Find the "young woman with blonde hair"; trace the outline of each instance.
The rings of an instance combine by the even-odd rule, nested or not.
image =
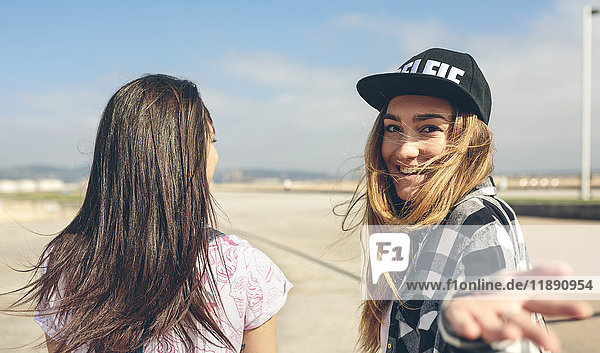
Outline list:
[[[487,124],[491,114],[491,91],[479,67],[470,55],[440,48],[432,48],[416,55],[404,63],[396,72],[371,75],[360,80],[357,85],[358,92],[365,101],[379,111],[365,147],[365,177],[351,200],[344,221],[345,229],[360,225],[381,226],[403,226],[407,229],[418,230],[410,232],[410,252],[408,269],[393,279],[380,277],[376,288],[398,286],[403,279],[410,278],[413,282],[488,276],[503,270],[523,271],[532,269],[516,215],[507,203],[498,197],[490,175],[493,167],[493,138]],[[425,352],[502,351],[491,347],[492,342],[513,338],[512,351],[523,352],[540,351],[538,347],[555,348],[558,340],[532,322],[529,311],[583,316],[590,310],[585,304],[568,302],[486,301],[456,301],[448,298],[436,299],[421,296],[416,299],[398,297],[396,288],[391,289],[394,297],[376,296],[379,292],[371,289],[362,309],[359,344],[365,352]],[[361,203],[364,208],[359,210],[359,222],[349,226]],[[426,227],[437,228],[441,226],[446,230],[423,232]],[[367,268],[367,284],[372,279]],[[557,269],[550,269],[550,274],[557,274]]]
[[[148,75],[125,84],[110,99],[102,115],[97,134],[90,176],[84,202],[74,220],[48,244],[36,267],[42,276],[25,287],[26,294],[18,304],[31,302],[37,305],[36,320],[45,332],[49,353],[81,352],[276,352],[276,314],[285,302],[291,284],[269,258],[237,236],[217,232],[213,200],[209,186],[217,161],[212,119],[193,82],[164,75]]]

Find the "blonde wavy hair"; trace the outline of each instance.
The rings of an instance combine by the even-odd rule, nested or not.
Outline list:
[[[383,118],[387,111],[387,104],[379,114],[370,133],[365,149],[365,173],[347,205],[342,224],[343,230],[354,230],[364,224],[375,225],[405,225],[424,226],[437,224],[443,221],[455,204],[492,173],[493,161],[493,136],[487,125],[477,118],[476,114],[456,110],[448,130],[447,143],[442,153],[420,166],[419,173],[426,173],[428,176],[417,192],[400,207],[393,202],[395,190],[392,178],[381,155],[381,149],[384,131]],[[363,304],[359,330],[360,334],[358,345],[364,352],[375,353],[380,347],[380,328],[383,316],[391,301],[377,300],[366,300]]]

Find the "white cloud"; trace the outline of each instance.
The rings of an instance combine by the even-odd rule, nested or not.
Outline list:
[[[105,103],[107,99],[106,94],[84,87],[58,87],[46,91],[42,90],[23,92],[17,92],[10,96],[2,97],[0,102],[5,109],[0,113],[0,121],[3,121],[4,128],[0,130],[0,166],[36,164],[76,165],[88,163],[90,159],[89,155],[93,150],[93,141],[95,137],[96,126]]]
[[[462,33],[433,19],[426,23],[398,19],[388,15],[345,14],[323,25],[322,32],[347,31],[367,33],[374,38],[385,38],[386,47],[377,49],[387,56],[402,52],[403,57],[390,57],[388,66],[370,72],[390,71],[412,55],[429,46],[454,48],[473,53],[491,84],[494,100],[491,126],[497,137],[497,169],[505,171],[534,170],[575,170],[579,167],[580,61],[580,8],[567,2],[558,2],[554,7],[533,17],[524,32]],[[214,99],[215,108],[223,112],[225,126],[220,129],[236,139],[233,146],[223,143],[225,165],[245,162],[249,165],[336,170],[332,166],[341,164],[344,159],[362,154],[362,144],[376,113],[357,96],[355,88],[356,79],[369,73],[358,68],[344,69],[331,65],[311,65],[274,53],[265,52],[230,55],[223,63],[224,70],[232,76],[232,81],[245,81],[264,91],[259,99],[221,93],[220,98]],[[594,125],[595,147],[600,146],[600,107],[598,98],[594,104]],[[361,43],[357,43],[354,51],[358,58],[361,54]],[[595,29],[594,38],[600,38],[600,23]],[[600,59],[600,45],[596,45],[594,55]],[[600,82],[599,69],[594,74],[594,82]]]
[[[400,53],[404,58],[390,58],[390,66],[399,66],[402,62],[423,49],[434,46],[451,48],[473,54],[488,79],[492,89],[494,103],[491,121],[491,126],[497,137],[497,169],[509,171],[528,170],[577,170],[579,163],[581,68],[581,11],[584,1],[558,1],[550,8],[532,17],[524,31],[517,31],[474,33],[460,33],[454,28],[433,19],[425,23],[407,18],[400,19],[386,15],[371,15],[349,14],[332,20],[329,26],[338,26],[338,30],[368,31],[374,39],[384,37],[389,45],[385,55]],[[593,101],[593,130],[594,150],[600,151],[600,98]],[[600,61],[600,19],[594,19],[594,62]],[[600,67],[595,67],[593,73],[594,97],[600,97]],[[600,168],[600,159],[596,152],[593,168]]]
[[[531,23],[530,32],[519,35],[491,37],[474,41],[473,49],[482,53],[483,63],[491,84],[494,100],[492,124],[498,138],[498,165],[505,170],[578,170],[580,163],[581,69],[581,7],[572,2],[558,2],[554,9],[542,14]],[[593,104],[594,122],[592,132],[595,142],[595,150],[600,151],[600,99],[595,99]],[[600,70],[599,66],[593,74],[595,97],[600,97]],[[597,24],[594,35],[597,39],[594,54],[597,61],[600,55],[600,23]],[[600,157],[596,154],[594,168],[600,168]]]
[[[328,61],[322,63],[310,56],[281,55],[264,43],[251,52],[241,51],[225,54],[215,53],[215,64],[197,76],[206,78],[199,82],[201,92],[215,120],[221,156],[220,165],[227,167],[261,167],[336,171],[345,159],[362,154],[364,139],[375,117],[375,111],[360,99],[355,89],[356,79],[371,73],[393,70],[412,55],[430,46],[441,46],[469,52],[476,57],[491,85],[494,99],[491,126],[497,137],[497,167],[501,170],[516,171],[525,169],[554,170],[577,169],[579,165],[579,139],[581,60],[581,8],[585,2],[563,0],[544,11],[530,16],[528,22],[517,30],[472,32],[434,18],[417,20],[401,14],[377,14],[343,13],[306,34],[320,50],[333,43],[339,52],[325,51]],[[0,164],[47,161],[62,164],[80,158],[77,149],[89,151],[99,116],[111,92],[130,78],[113,72],[92,82],[71,87],[59,87],[46,91],[23,92],[0,98],[4,108],[0,115],[0,122],[9,122],[9,128],[0,130]],[[593,140],[594,151],[600,151],[600,67],[594,67]],[[594,64],[600,60],[600,16],[594,19]],[[594,168],[600,168],[600,159],[596,152]]]
[[[361,74],[348,70],[307,65],[276,54],[264,53],[237,53],[224,62],[225,69],[232,77],[232,81],[240,82],[245,81],[248,86],[267,89],[259,98],[249,99],[239,95],[205,89],[204,96],[213,113],[218,134],[225,137],[222,144],[218,146],[221,157],[220,162],[223,166],[264,167],[283,169],[325,170],[335,172],[346,158],[362,154],[365,126],[361,121],[374,119],[375,112],[367,107],[360,99],[354,90],[355,80]]]

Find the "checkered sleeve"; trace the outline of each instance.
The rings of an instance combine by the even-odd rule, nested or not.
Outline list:
[[[482,207],[471,213],[463,224],[464,234],[469,240],[457,263],[455,273],[451,276],[458,281],[477,278],[488,278],[501,271],[514,271],[525,270],[530,267],[529,260],[525,251],[521,231],[514,215],[507,212],[502,201],[497,199],[488,200],[481,198],[471,199],[471,204],[477,204]],[[481,352],[501,352],[538,353],[543,351],[528,340],[496,342],[492,344],[487,344],[481,340],[471,341],[462,338],[454,332],[442,313],[449,301],[445,299],[438,320],[438,328],[443,339],[448,345],[448,351],[454,353]],[[450,298],[466,294],[455,292],[448,294]]]
[[[443,283],[450,279],[460,282],[466,279],[487,278],[501,271],[523,271],[531,268],[522,233],[514,212],[509,205],[496,196],[496,191],[491,179],[487,179],[456,204],[441,225],[411,234],[411,257],[414,261],[409,267],[404,277],[416,282]],[[481,340],[469,341],[462,338],[453,331],[443,315],[444,307],[455,297],[466,293],[437,293],[432,290],[426,289],[419,292],[402,293],[401,297],[408,306],[415,303],[419,320],[415,320],[415,311],[406,309],[399,302],[395,302],[390,311],[390,324],[386,341],[382,340],[382,352],[393,353],[408,351],[432,353],[502,352],[539,353],[540,349],[527,340],[489,344]],[[432,298],[447,298],[442,300]]]
[[[506,270],[517,270],[516,254],[513,240],[510,235],[503,226],[494,222],[485,225],[477,229],[470,237],[470,241],[463,254],[458,261],[453,277],[463,276],[467,278],[479,278],[491,275],[499,271]]]

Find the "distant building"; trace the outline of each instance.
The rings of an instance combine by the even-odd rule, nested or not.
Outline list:
[[[65,188],[65,184],[62,180],[56,179],[41,179],[39,180],[38,181],[38,186],[37,188],[39,192],[60,192],[64,190]]]
[[[37,183],[35,180],[31,179],[23,179],[18,181],[18,192],[25,193],[31,193],[37,191]]]
[[[242,171],[240,170],[235,170],[231,172],[231,181],[234,182],[240,182],[244,181],[244,176]]]
[[[19,192],[19,189],[17,181],[13,180],[9,180],[3,179],[5,180],[0,180],[0,193],[15,193]]]
[[[59,179],[39,179],[41,180],[28,179],[14,180],[2,179],[0,182],[0,193],[8,194],[21,193],[46,192],[61,192],[65,190],[65,182]]]

